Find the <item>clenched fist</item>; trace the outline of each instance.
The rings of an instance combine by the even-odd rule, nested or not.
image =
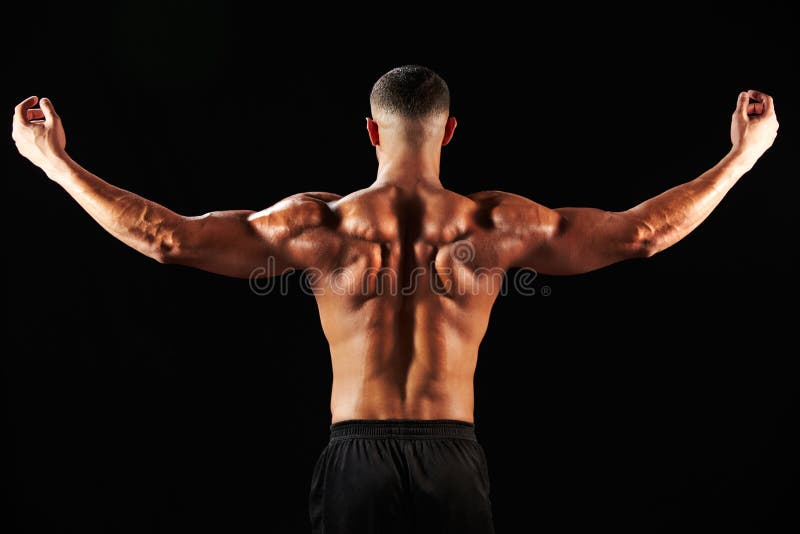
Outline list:
[[[40,102],[38,96],[30,96],[15,107],[13,122],[12,137],[20,154],[42,169],[46,171],[55,167],[67,158],[65,150],[66,141],[65,134],[61,121],[49,99],[43,98]],[[34,108],[38,101],[40,108]]]
[[[777,135],[777,131],[779,126],[775,112],[772,96],[753,90],[748,91],[740,93],[736,109],[733,113],[731,127],[731,139],[734,151],[754,160],[759,158],[773,143]]]

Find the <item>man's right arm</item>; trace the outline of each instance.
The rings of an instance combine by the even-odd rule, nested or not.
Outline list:
[[[502,193],[485,193],[472,196],[478,201],[485,200],[492,208],[492,215],[504,267],[529,267],[547,274],[576,274],[590,271],[630,258],[651,256],[671,246],[682,239],[704,221],[725,195],[773,143],[778,129],[772,98],[755,90],[740,94],[731,122],[732,150],[716,165],[695,179],[675,187],[626,211],[614,212],[591,208],[571,208],[549,209],[523,197]]]

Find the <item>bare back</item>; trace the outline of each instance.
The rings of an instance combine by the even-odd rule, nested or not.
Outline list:
[[[16,106],[12,136],[20,152],[61,185],[110,234],[142,253],[162,263],[177,263],[233,277],[273,276],[288,267],[310,271],[324,331],[329,342],[333,366],[332,419],[473,419],[473,380],[479,345],[486,329],[491,307],[500,291],[503,271],[510,267],[529,267],[543,273],[565,275],[591,271],[626,259],[652,256],[682,239],[703,222],[733,186],[773,143],[779,128],[771,96],[752,90],[740,93],[731,122],[731,150],[719,163],[698,177],[621,212],[571,207],[550,209],[520,196],[493,190],[465,197],[440,187],[438,178],[441,147],[450,141],[456,123],[454,117],[424,128],[412,151],[406,144],[409,127],[418,128],[420,123],[393,125],[384,113],[384,132],[372,118],[366,124],[378,158],[378,178],[372,187],[343,197],[329,193],[303,193],[289,197],[262,211],[232,210],[187,217],[112,185],[87,171],[66,155],[64,128],[50,101],[31,97]]]
[[[491,307],[500,290],[503,271],[509,267],[531,267],[542,273],[563,275],[583,273],[627,259],[652,256],[684,238],[708,217],[728,191],[773,143],[779,128],[771,96],[752,90],[740,93],[731,121],[731,151],[713,167],[696,178],[619,213],[592,208],[549,208],[517,195],[493,191],[464,197],[439,186],[440,149],[451,141],[456,119],[430,110],[423,120],[417,108],[397,116],[378,105],[377,120],[367,118],[367,130],[378,160],[378,177],[372,187],[343,197],[329,193],[305,193],[289,197],[260,212],[233,209],[190,218],[109,183],[90,173],[67,155],[64,127],[50,100],[32,96],[15,106],[12,135],[18,150],[64,188],[106,231],[143,254],[163,263],[177,263],[233,277],[273,276],[288,267],[310,271],[323,327],[330,345],[334,375],[332,402],[333,419],[473,419],[473,380],[479,344],[486,330]],[[439,108],[450,104],[442,81]],[[407,106],[402,97],[391,106]]]
[[[473,420],[473,380],[479,345],[485,332],[491,307],[499,291],[502,272],[487,242],[492,235],[478,202],[453,192],[421,185],[411,192],[394,186],[377,186],[327,203],[331,211],[325,236],[310,235],[310,246],[323,240],[336,242],[323,268],[315,269],[311,279],[316,295],[323,329],[330,345],[333,369],[332,412],[334,421],[349,419],[378,419],[393,418]]]

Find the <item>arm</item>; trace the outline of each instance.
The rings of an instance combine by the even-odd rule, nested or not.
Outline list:
[[[611,212],[588,208],[565,208],[552,210],[521,197],[514,196],[495,202],[495,223],[501,234],[514,236],[505,240],[505,256],[508,265],[530,267],[549,274],[576,274],[589,271],[630,258],[649,257],[677,243],[704,221],[726,194],[772,144],[777,134],[778,125],[771,96],[755,91],[741,92],[732,120],[731,131],[732,149],[719,163],[696,179],[673,188],[624,212]],[[758,102],[751,104],[751,98]]]
[[[33,109],[38,99],[31,96],[15,108],[12,136],[20,153],[43,170],[54,181],[63,187],[94,220],[115,237],[141,253],[163,263],[178,263],[229,276],[248,278],[255,268],[269,268],[270,274],[277,274],[290,267],[303,267],[304,258],[292,253],[292,240],[321,219],[311,211],[322,212],[325,195],[334,199],[336,195],[322,194],[309,210],[308,203],[293,197],[278,204],[276,208],[257,213],[246,210],[215,212],[196,217],[182,216],[158,204],[112,185],[89,172],[72,160],[65,151],[65,134],[59,117],[48,99],[40,100],[41,109]]]

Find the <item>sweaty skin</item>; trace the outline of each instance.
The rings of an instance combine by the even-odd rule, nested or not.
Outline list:
[[[374,110],[366,125],[379,162],[377,180],[369,187],[345,196],[318,192],[296,194],[262,211],[223,211],[190,218],[105,182],[68,158],[63,126],[50,100],[30,97],[15,107],[12,136],[22,154],[63,187],[104,229],[128,245],[159,262],[181,264],[240,278],[274,276],[288,269],[306,269],[315,292],[323,329],[330,346],[333,371],[332,422],[350,419],[440,419],[473,421],[473,380],[479,346],[500,288],[501,274],[511,267],[528,267],[542,273],[561,275],[586,272],[630,258],[648,257],[676,243],[699,225],[774,141],[778,127],[772,97],[756,91],[741,92],[731,123],[732,150],[704,174],[621,213],[589,208],[550,209],[518,195],[493,190],[465,196],[443,188],[439,180],[440,150],[452,137],[456,122],[445,115],[409,125],[407,120]]]

